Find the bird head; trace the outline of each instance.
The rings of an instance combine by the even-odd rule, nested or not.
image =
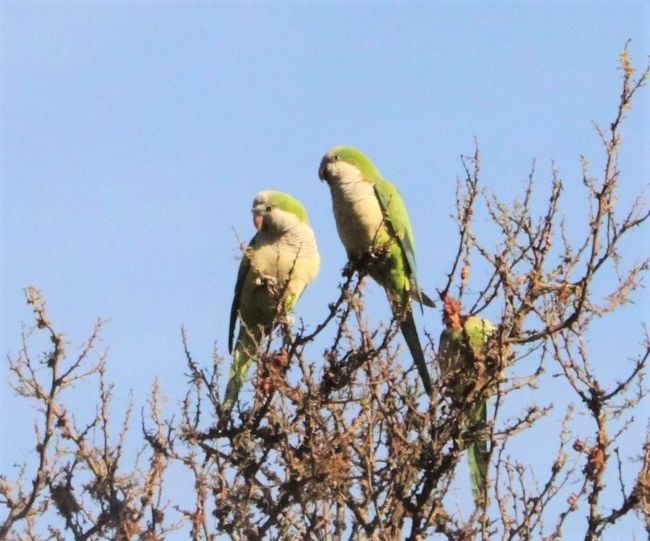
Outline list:
[[[252,208],[253,220],[256,229],[276,233],[283,233],[291,229],[300,223],[308,223],[308,218],[307,213],[303,205],[296,199],[290,195],[284,192],[266,190],[257,194],[253,202]]]
[[[348,146],[337,146],[330,149],[323,157],[319,169],[319,178],[329,184],[344,181],[349,178],[356,177],[371,182],[381,178],[381,174],[370,159],[362,152],[355,148]]]

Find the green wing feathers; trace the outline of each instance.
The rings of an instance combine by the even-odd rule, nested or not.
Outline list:
[[[242,255],[242,258],[240,263],[235,287],[233,300],[231,306],[229,325],[228,344],[228,350],[231,354],[233,350],[233,342],[236,324],[238,316],[242,292],[246,278],[251,268],[249,252],[255,244],[257,236],[256,234],[251,240],[247,248]]]
[[[236,348],[233,354],[228,383],[226,389],[222,409],[223,413],[227,413],[231,411],[238,398],[239,392],[246,378],[249,368],[254,360],[261,335],[261,331],[255,332],[250,332],[242,326],[238,335]]]
[[[408,274],[416,288],[416,291],[419,291],[416,277],[417,273],[415,255],[415,241],[407,210],[401,195],[396,187],[391,183],[383,179],[380,179],[375,182],[374,186],[376,194],[390,230],[394,233],[408,265]]]
[[[396,187],[390,182],[382,178],[374,180],[374,190],[385,218],[387,227],[397,242],[389,247],[389,276],[385,277],[387,288],[391,295],[395,313],[399,316],[403,310],[403,318],[400,324],[401,330],[423,383],[427,395],[432,395],[432,384],[410,305],[410,298],[415,297],[422,304],[419,286],[417,282],[417,274],[415,254],[415,241],[407,210],[401,195]]]
[[[467,337],[469,344],[473,351],[474,355],[479,356],[484,355],[484,349],[496,329],[492,323],[486,319],[475,316],[468,317],[464,325],[464,332]]]

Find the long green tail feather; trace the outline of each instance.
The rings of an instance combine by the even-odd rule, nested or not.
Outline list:
[[[417,331],[412,311],[408,310],[404,318],[399,325],[421,378],[426,392],[429,397],[432,393],[432,384]]]
[[[484,399],[474,406],[471,415],[471,426],[477,429],[477,433],[473,436],[474,440],[470,445],[468,449],[468,461],[472,492],[475,503],[478,506],[484,505],[484,488],[487,481],[488,463],[489,459],[488,442],[484,437],[480,435],[479,430],[484,428],[487,421],[487,411],[486,402]]]
[[[255,359],[254,355],[256,351],[256,341],[242,326],[237,341],[230,368],[229,379],[226,389],[223,403],[222,404],[222,413],[227,414],[231,411],[238,397],[241,388],[246,378],[250,366]]]

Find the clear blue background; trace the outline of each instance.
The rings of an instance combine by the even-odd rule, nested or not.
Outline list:
[[[31,321],[21,288],[35,284],[47,296],[53,321],[77,345],[88,336],[97,317],[110,319],[103,344],[110,348],[109,379],[116,383],[116,406],[123,407],[131,391],[138,411],[154,378],[159,378],[171,412],[186,391],[179,325],[186,325],[195,358],[208,365],[214,342],[225,353],[227,320],[242,241],[253,234],[249,206],[256,192],[270,187],[289,191],[306,204],[323,256],[322,273],[300,301],[298,314],[313,325],[335,297],[344,257],[334,226],[328,190],[316,177],[321,155],[334,144],[352,144],[367,152],[386,176],[397,183],[408,205],[417,240],[421,284],[429,291],[442,286],[456,247],[452,214],[457,176],[463,175],[459,155],[472,153],[476,136],[483,155],[483,183],[510,200],[524,188],[532,160],[536,158],[540,193],[545,194],[553,159],[567,187],[563,211],[577,235],[584,227],[585,193],[581,184],[579,155],[589,158],[595,175],[602,171],[602,151],[591,121],[607,126],[614,115],[621,84],[616,58],[629,38],[633,61],[642,69],[650,48],[648,2],[29,2],[4,1],[0,5],[2,279],[0,352],[17,351],[21,323]],[[641,321],[647,318],[648,293],[639,292],[636,303],[596,329],[594,361],[612,381],[624,360],[640,351]],[[621,186],[624,204],[646,187],[649,171],[648,92],[641,93],[624,131]],[[2,368],[2,471],[15,460],[31,460],[32,412],[8,393],[6,363]],[[638,234],[624,252],[633,262],[648,254],[648,241]],[[643,437],[648,407],[643,407],[626,456],[634,455]],[[573,397],[560,379],[555,392],[530,398],[541,403]],[[436,337],[441,327],[439,313],[428,312],[419,323]],[[389,317],[383,293],[371,284],[367,295],[377,299],[380,319]],[[643,536],[640,521],[629,518],[617,531]],[[81,410],[94,396],[80,388],[75,399]],[[562,409],[557,408],[551,430],[557,432]],[[585,419],[584,435],[594,429]]]

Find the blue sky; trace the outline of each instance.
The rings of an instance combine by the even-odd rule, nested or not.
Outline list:
[[[124,404],[132,389],[138,406],[157,376],[172,408],[185,392],[179,325],[186,325],[195,357],[208,363],[214,342],[225,351],[228,316],[239,256],[238,240],[252,236],[249,206],[257,191],[275,187],[292,193],[306,205],[323,255],[322,273],[302,298],[298,312],[308,323],[318,321],[335,295],[344,258],[331,213],[328,189],[316,177],[320,157],[334,144],[352,144],[367,152],[386,176],[397,183],[408,205],[417,240],[421,284],[430,291],[442,285],[454,251],[453,203],[456,177],[463,174],[459,155],[472,153],[476,136],[483,154],[483,183],[507,198],[522,190],[534,158],[541,187],[549,178],[553,159],[566,185],[569,224],[584,202],[579,157],[585,155],[598,175],[603,157],[591,121],[605,125],[613,117],[619,93],[618,55],[629,38],[633,61],[641,68],[650,49],[650,9],[645,2],[5,2],[0,3],[0,167],[2,227],[0,351],[17,350],[21,322],[31,321],[21,289],[34,284],[48,297],[52,318],[76,345],[87,337],[97,317],[111,319],[103,338],[111,353],[108,375],[116,384],[117,404]],[[649,171],[649,96],[642,92],[625,127],[621,159],[623,200],[628,200],[646,187]],[[603,356],[636,354],[649,295],[640,292],[638,305],[627,307],[615,324],[615,339],[596,343]],[[31,451],[14,413],[18,404],[3,385],[0,424],[5,432],[3,464]],[[426,316],[420,324],[436,336],[442,326],[437,314]],[[648,241],[638,236],[628,255],[648,254]],[[388,315],[382,292],[371,286],[368,293]]]

